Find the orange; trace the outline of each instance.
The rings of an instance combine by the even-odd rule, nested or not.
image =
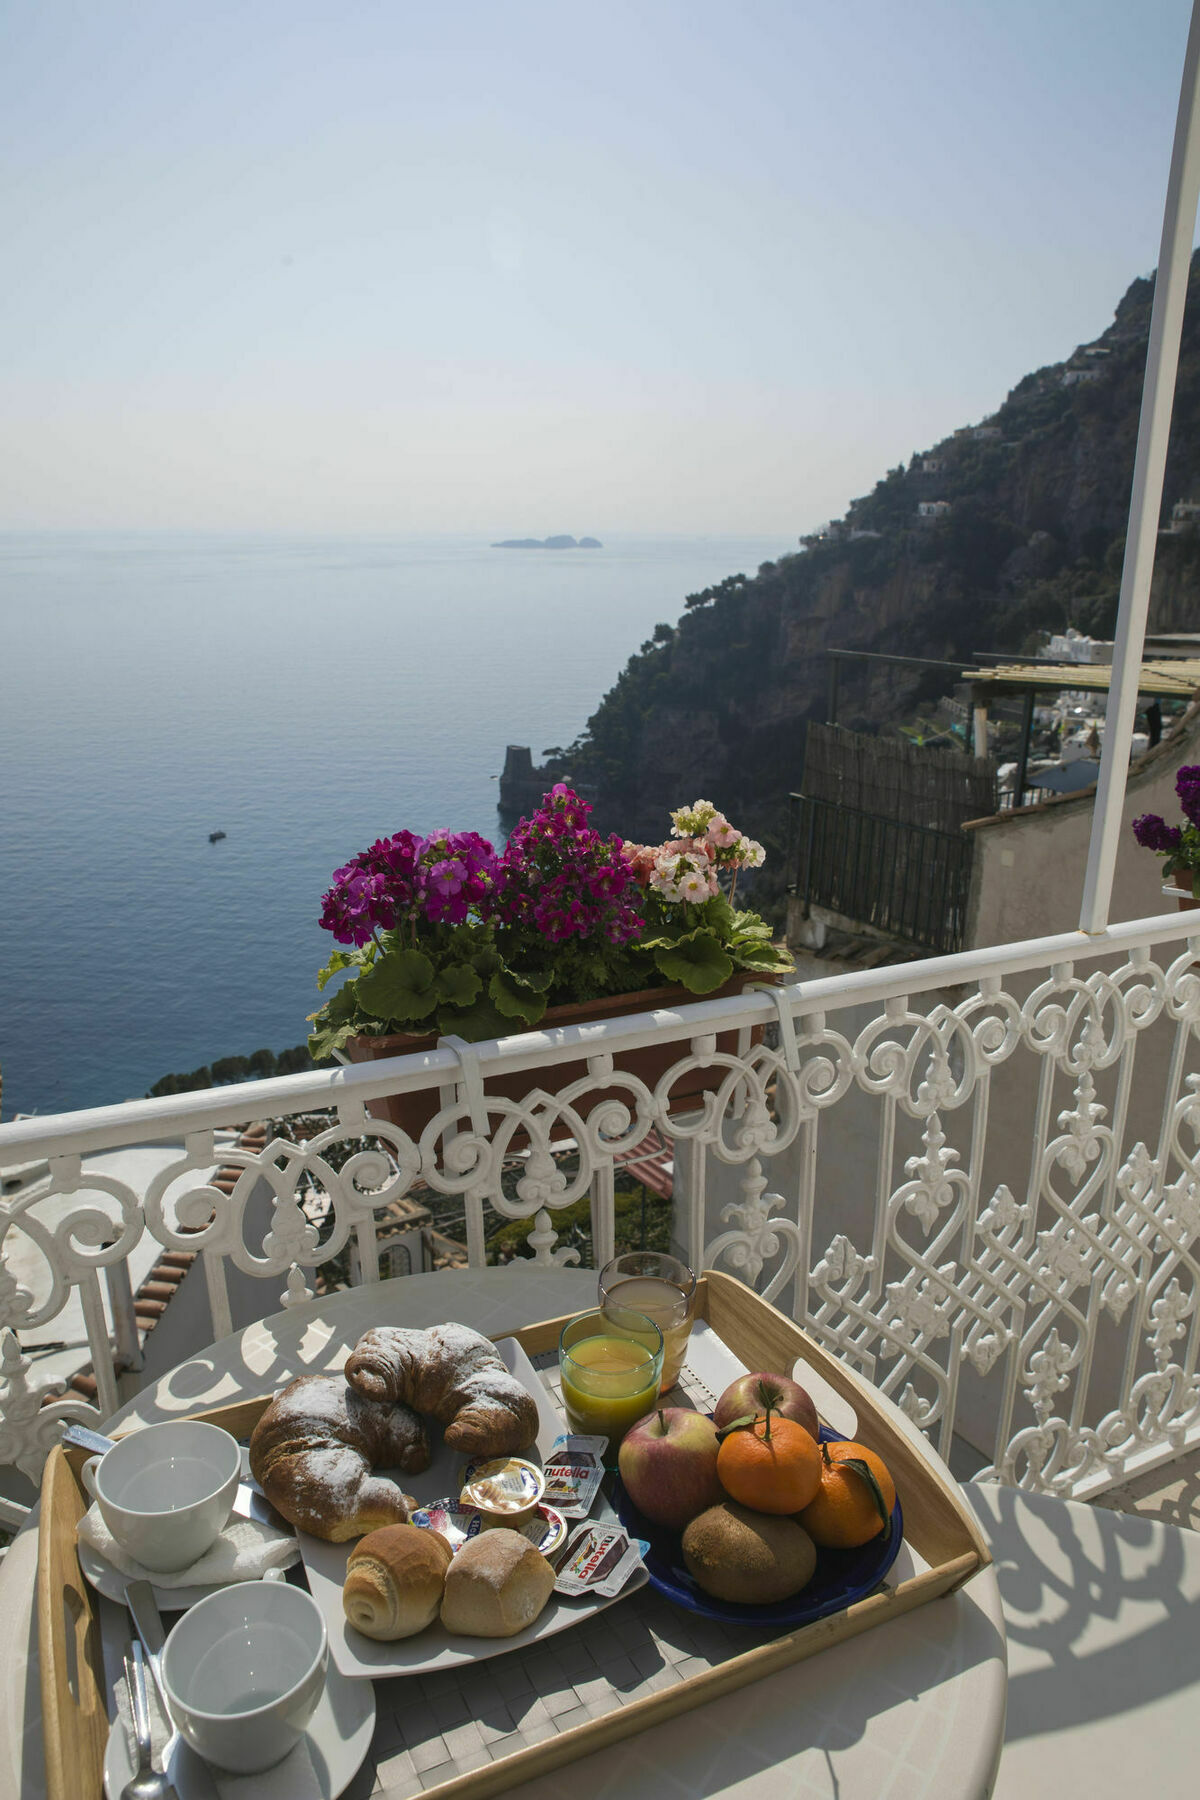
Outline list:
[[[717,1460],[717,1474],[722,1485],[734,1500],[755,1511],[779,1514],[797,1513],[812,1500],[820,1485],[822,1464],[817,1444],[808,1429],[792,1420],[768,1412],[749,1423],[728,1430],[721,1443]]]
[[[798,1514],[799,1521],[819,1546],[842,1549],[860,1547],[889,1528],[896,1497],[895,1485],[885,1464],[877,1454],[860,1443],[849,1441],[821,1444],[819,1486],[814,1498]]]

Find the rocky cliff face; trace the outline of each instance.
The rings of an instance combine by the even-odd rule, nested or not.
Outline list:
[[[1107,332],[1063,363],[1025,377],[991,419],[957,433],[889,474],[822,535],[805,540],[803,552],[689,598],[679,624],[636,653],[577,741],[545,774],[572,780],[594,793],[599,824],[631,836],[661,836],[668,807],[705,794],[765,841],[782,840],[787,793],[799,778],[805,721],[825,714],[829,648],[857,648],[968,663],[978,650],[1022,651],[1039,631],[1073,625],[1106,636],[1114,625],[1153,288],[1152,279],[1131,286]],[[1165,491],[1164,524],[1175,500],[1200,498],[1200,254],[1194,259]],[[947,677],[877,666],[842,679],[840,721],[861,729],[874,729],[947,687]],[[1151,610],[1151,629],[1200,630],[1200,533],[1161,537]],[[921,503],[948,502],[943,517],[921,518]]]

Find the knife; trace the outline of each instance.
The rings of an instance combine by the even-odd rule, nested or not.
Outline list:
[[[290,1533],[292,1528],[256,1485],[240,1481],[232,1505],[232,1513]],[[77,1422],[71,1421],[64,1424],[61,1441],[64,1448],[78,1448],[97,1455],[103,1455],[113,1448],[116,1441]]]

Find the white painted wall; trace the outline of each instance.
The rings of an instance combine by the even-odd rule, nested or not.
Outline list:
[[[1093,812],[1094,792],[998,816],[974,829],[975,854],[966,948],[981,948],[1077,929]],[[1183,765],[1200,763],[1200,705],[1194,705],[1181,722],[1131,768],[1124,805],[1125,829],[1117,859],[1110,918],[1114,922],[1137,919],[1172,909],[1172,902],[1162,896],[1162,859],[1137,845],[1131,829],[1133,819],[1147,812],[1158,813],[1174,824],[1180,817],[1175,788],[1176,771]]]

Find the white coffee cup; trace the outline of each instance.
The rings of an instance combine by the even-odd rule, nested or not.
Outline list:
[[[325,1684],[328,1653],[326,1627],[318,1605],[305,1590],[281,1582],[239,1583],[210,1594],[181,1616],[166,1641],[162,1667],[171,1714],[183,1738],[200,1756],[220,1768],[241,1773],[259,1772],[282,1760],[299,1741],[317,1705]]]
[[[151,1570],[174,1571],[190,1566],[213,1544],[229,1518],[241,1474],[240,1450],[235,1438],[220,1428],[197,1420],[155,1424],[121,1438],[103,1456],[93,1458],[82,1468],[82,1478],[114,1539],[127,1554]]]

